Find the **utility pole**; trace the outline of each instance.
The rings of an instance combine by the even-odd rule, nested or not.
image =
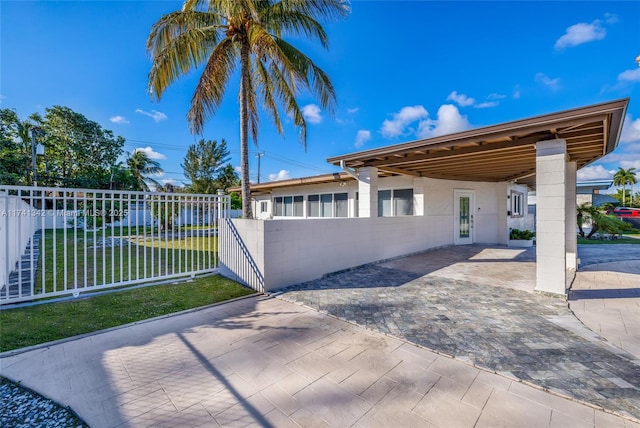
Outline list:
[[[265,155],[264,151],[263,153],[258,153],[257,152],[256,157],[258,160],[258,171],[257,182],[259,185],[260,181],[260,159]]]
[[[40,128],[36,127],[32,127],[31,132],[32,130],[32,142],[31,146],[32,150],[32,173],[33,183],[32,183],[34,187],[37,187],[37,180],[36,159],[37,151],[36,147],[37,147],[36,135]]]

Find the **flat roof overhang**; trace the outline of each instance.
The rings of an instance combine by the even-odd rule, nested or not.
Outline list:
[[[578,170],[614,150],[617,146],[629,98],[613,101],[470,130],[462,132],[328,158],[328,162],[338,166],[343,165],[349,168],[375,167],[384,175],[404,175],[455,180],[492,182],[513,181],[534,186],[536,167],[536,142],[561,138],[566,141],[568,158],[576,162]]]
[[[275,188],[281,188],[304,185],[322,184],[355,180],[352,176],[345,172],[340,172],[307,177],[284,180],[261,183],[251,184],[250,189],[253,196],[268,194]],[[233,187],[228,189],[229,192],[241,192],[241,187]]]

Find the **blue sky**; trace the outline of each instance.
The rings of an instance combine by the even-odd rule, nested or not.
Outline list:
[[[278,135],[267,114],[262,114],[258,147],[251,147],[251,178],[257,180],[257,153],[266,153],[261,159],[261,181],[313,175],[338,171],[326,163],[326,157],[367,149],[628,97],[631,101],[618,150],[579,172],[579,179],[606,179],[619,166],[640,168],[640,68],[634,59],[640,54],[640,2],[519,2],[354,1],[349,18],[324,25],[330,37],[329,51],[305,40],[291,40],[329,74],[337,92],[338,106],[334,116],[318,108],[316,99],[303,92],[298,98],[308,120],[307,150],[298,142],[298,132],[290,123],[285,126],[285,136]],[[53,105],[68,106],[127,139],[125,150],[144,149],[160,162],[166,172],[160,179],[179,184],[184,181],[181,165],[188,146],[201,137],[190,135],[185,116],[199,74],[197,70],[172,85],[159,102],[152,101],[146,90],[150,61],[144,46],[152,24],[164,14],[181,8],[181,1],[5,1],[0,1],[0,99],[2,108],[14,108],[22,118]],[[206,126],[203,138],[228,141],[234,167],[239,165],[238,85],[235,78],[228,87],[225,102]]]

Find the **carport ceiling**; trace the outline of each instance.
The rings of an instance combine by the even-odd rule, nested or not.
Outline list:
[[[576,162],[579,169],[616,149],[629,98],[535,117],[402,144],[329,158],[328,162],[337,165],[342,163],[349,168],[378,167],[380,174],[397,174],[444,179],[493,182],[504,181],[515,181],[535,185],[536,157],[536,142],[561,138],[566,141],[569,160]]]

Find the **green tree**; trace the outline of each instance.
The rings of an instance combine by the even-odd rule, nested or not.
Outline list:
[[[595,233],[606,233],[612,235],[612,236],[619,235],[625,232],[629,232],[634,230],[633,226],[614,215],[606,215],[604,212],[588,203],[584,203],[577,207],[577,222],[580,236],[585,238],[585,233],[583,229],[583,223],[591,223],[591,229],[586,238],[592,238]]]
[[[637,184],[637,180],[635,176],[635,168],[624,169],[620,166],[614,175],[613,180],[613,184],[617,186],[622,186],[622,198],[621,203],[624,207],[627,203],[626,198],[626,186],[631,183],[631,196],[633,193],[633,184]]]
[[[39,125],[43,131],[47,174],[50,178],[48,184],[66,187],[108,188],[111,174],[111,166],[115,164],[122,151],[125,140],[119,136],[115,137],[112,131],[104,129],[97,123],[91,120],[67,107],[58,106],[45,109],[45,114]]]
[[[25,134],[28,135],[27,122],[21,121],[16,112],[10,109],[0,109],[0,183],[15,185],[25,185],[29,184],[29,180],[28,171],[32,171],[30,165],[28,165],[31,160],[31,143],[27,147],[23,138]]]
[[[131,173],[136,179],[138,190],[150,191],[149,183],[153,184],[156,189],[160,189],[164,186],[153,178],[148,176],[150,174],[159,174],[163,172],[163,170],[160,166],[159,162],[149,158],[146,152],[139,150],[134,150],[134,152],[128,155],[126,162]]]
[[[222,168],[216,178],[217,188],[225,191],[226,192],[229,187],[235,187],[240,185],[240,179],[235,169],[231,164],[227,164],[224,168]]]
[[[227,84],[239,65],[240,78],[239,101],[243,217],[251,218],[248,148],[249,133],[257,145],[259,119],[257,105],[260,96],[263,105],[270,114],[279,132],[283,130],[277,103],[281,103],[287,115],[300,130],[300,140],[306,147],[306,122],[296,99],[299,88],[305,88],[317,95],[321,106],[331,110],[335,103],[334,89],[328,77],[311,59],[285,40],[284,36],[298,36],[319,41],[324,48],[328,47],[328,38],[319,20],[343,17],[349,13],[348,1],[343,0],[186,0],[181,10],[165,15],[153,25],[147,41],[147,48],[153,61],[149,77],[149,90],[151,95],[159,100],[168,86],[178,78],[203,65],[203,70],[191,101],[187,119],[194,134],[201,134],[206,120],[216,112],[222,101]]]
[[[229,152],[227,148],[227,142],[223,139],[220,144],[215,140],[207,140],[201,139],[198,143],[190,145],[184,159],[182,166],[185,175],[190,182],[191,191],[195,193],[214,194],[218,188],[217,177],[222,172],[224,163],[229,160]]]

